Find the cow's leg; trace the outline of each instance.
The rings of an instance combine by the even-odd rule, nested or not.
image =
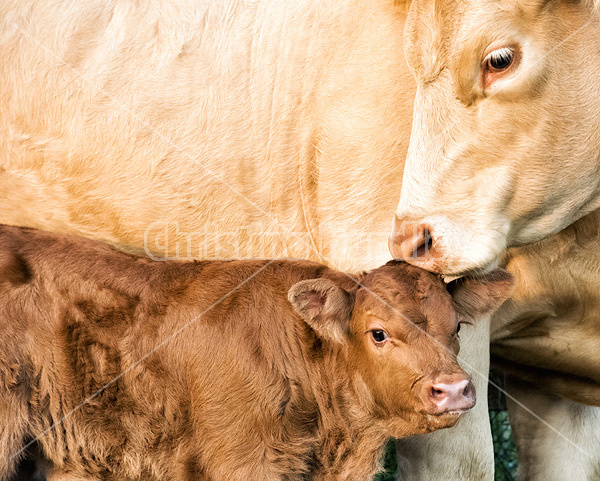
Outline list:
[[[528,383],[522,382],[506,377],[507,403],[511,425],[517,446],[519,461],[519,476],[522,481],[562,481],[566,480],[595,481],[600,480],[600,408],[580,404],[540,390]],[[528,409],[536,415],[531,414]]]
[[[398,481],[426,481],[437,480],[470,481],[491,481],[493,477],[493,468],[494,464],[492,439],[488,413],[487,396],[487,377],[489,369],[489,317],[480,320],[476,326],[465,326],[461,331],[461,343],[460,362],[463,368],[471,375],[477,390],[477,403],[474,409],[454,428],[439,431],[423,436],[419,436],[397,441],[398,463]]]

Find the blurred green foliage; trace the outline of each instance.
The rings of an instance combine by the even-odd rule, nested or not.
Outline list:
[[[396,473],[397,469],[396,452],[394,441],[390,441],[387,446],[383,458],[383,463],[384,471],[380,472],[375,478],[375,481],[396,481]]]
[[[513,439],[507,411],[490,411],[490,419],[494,446],[495,460],[495,481],[516,481],[517,457],[516,447]]]

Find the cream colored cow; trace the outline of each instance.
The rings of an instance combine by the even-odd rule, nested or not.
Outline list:
[[[107,0],[97,2],[0,0],[0,222],[82,234],[160,257],[302,257],[322,261],[344,270],[362,270],[388,261],[387,239],[401,187],[412,116],[415,83],[404,58],[403,33],[406,5],[381,0],[277,1],[194,0],[131,2]],[[492,480],[493,458],[486,402],[486,378],[489,361],[489,320],[483,319],[462,331],[462,364],[473,375],[480,398],[476,408],[456,429],[409,440],[401,446],[402,466],[410,479]]]
[[[396,257],[413,257],[413,253],[428,250],[432,253],[409,261],[434,271],[455,274],[490,269],[498,262],[506,248],[537,241],[559,231],[600,206],[600,70],[595,59],[600,48],[600,10],[594,1],[534,0],[525,2],[516,0],[413,0],[406,30],[407,61],[417,81],[414,118],[402,189],[390,247]]]

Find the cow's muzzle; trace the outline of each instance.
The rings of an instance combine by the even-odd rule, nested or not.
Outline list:
[[[437,259],[440,255],[439,249],[435,242],[433,234],[428,224],[423,223],[416,221],[400,220],[395,216],[391,235],[388,241],[389,251],[395,259],[407,261],[412,264],[434,272],[438,272],[437,263]]]

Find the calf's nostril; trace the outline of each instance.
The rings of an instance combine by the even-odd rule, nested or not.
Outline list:
[[[465,411],[472,408],[475,404],[476,399],[474,386],[470,379],[465,375],[461,374],[455,374],[451,375],[444,375],[439,378],[427,388],[427,397],[437,413],[444,413],[454,411]]]
[[[474,396],[474,388],[475,390],[473,383],[469,381],[465,388],[464,387],[463,395],[465,398],[469,398]]]
[[[431,397],[435,400],[441,401],[441,400],[445,398],[446,394],[446,392],[442,389],[437,388],[432,386],[431,391]]]

